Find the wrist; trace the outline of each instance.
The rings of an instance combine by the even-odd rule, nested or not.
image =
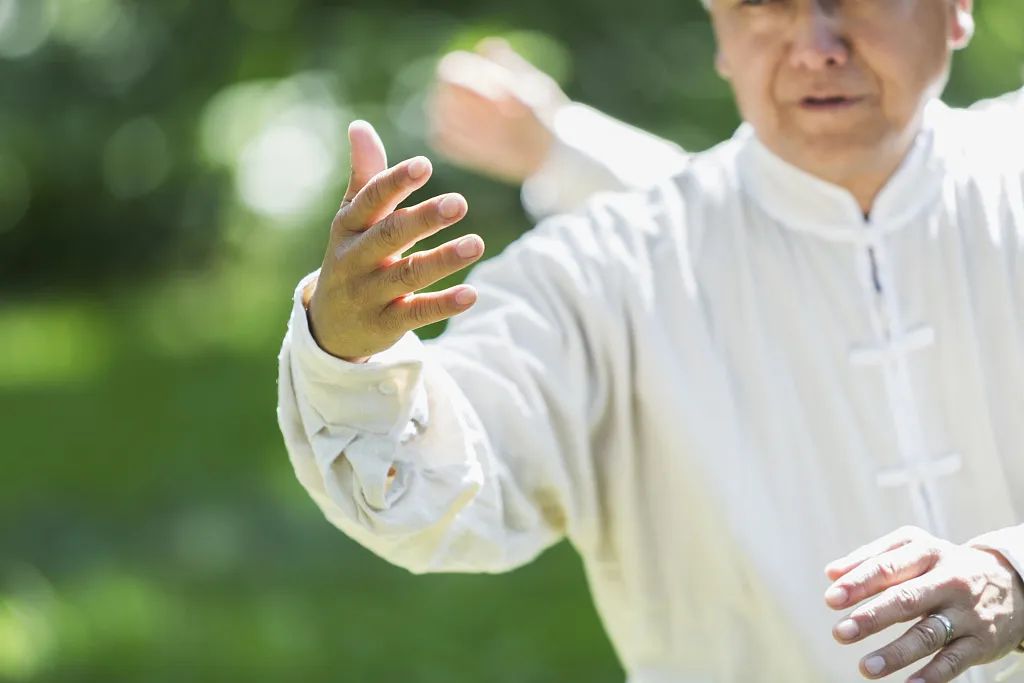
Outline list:
[[[327,349],[318,337],[316,331],[313,319],[312,308],[312,304],[318,280],[318,275],[311,278],[309,282],[304,285],[302,292],[301,301],[305,312],[306,320],[310,335],[319,348],[331,355],[347,362],[357,364],[367,363],[371,356],[359,357],[347,357],[338,355]]]
[[[997,561],[1012,577],[1013,589],[1018,595],[1024,598],[1024,580],[1015,567],[1001,551],[990,547],[971,545],[975,548],[993,556]],[[1014,639],[1017,644],[1013,650],[1019,653],[1024,653],[1024,599],[1014,601],[1017,608],[1011,622],[1017,627]]]

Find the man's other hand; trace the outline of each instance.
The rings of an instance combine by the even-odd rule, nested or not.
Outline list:
[[[501,39],[487,38],[477,46],[475,52],[457,51],[447,55],[439,62],[434,90],[427,109],[430,126],[430,142],[435,149],[456,164],[497,179],[518,184],[534,173],[548,156],[554,141],[549,125],[555,111],[570,101],[553,79],[533,66]]]

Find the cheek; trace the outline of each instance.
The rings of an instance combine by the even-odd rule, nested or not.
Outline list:
[[[865,42],[861,53],[864,61],[878,83],[886,112],[895,117],[903,118],[918,107],[925,93],[940,83],[946,70],[949,57],[944,32],[922,30],[917,32],[911,31],[885,36],[881,40]]]
[[[753,123],[767,122],[768,118],[773,116],[776,101],[774,95],[777,62],[773,46],[752,40],[742,45],[742,49],[723,51],[723,60],[729,73],[729,79],[740,111],[744,119]]]
[[[929,2],[917,2],[904,12],[900,13],[894,22],[876,21],[868,33],[868,49],[873,55],[882,72],[909,86],[917,86],[937,79],[944,72],[949,55],[948,15],[943,9],[945,0],[933,0]]]
[[[773,72],[762,68],[749,68],[743,70],[739,79],[734,85],[744,118],[754,123],[768,123],[774,119],[775,114],[776,100],[773,94],[773,87],[774,77]]]

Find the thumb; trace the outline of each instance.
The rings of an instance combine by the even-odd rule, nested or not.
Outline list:
[[[371,124],[362,120],[356,120],[351,123],[348,130],[351,171],[348,186],[342,204],[351,202],[359,191],[377,174],[387,169],[387,159],[385,147],[379,136]]]

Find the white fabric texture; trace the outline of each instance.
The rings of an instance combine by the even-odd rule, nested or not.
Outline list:
[[[569,103],[558,108],[547,125],[553,135],[554,142],[545,163],[522,184],[521,198],[524,208],[537,221],[554,214],[571,212],[580,208],[597,190],[612,191],[645,188],[682,170],[689,157],[679,146],[624,123],[586,105],[578,103]]]
[[[298,479],[334,525],[377,554],[412,571],[501,572],[522,565],[562,538],[568,538],[582,558],[596,604],[631,683],[859,682],[858,659],[903,633],[903,624],[849,647],[836,644],[830,630],[841,614],[824,606],[824,563],[906,523],[956,542],[976,539],[1024,569],[1024,314],[1024,99],[1019,94],[968,112],[933,102],[914,147],[865,220],[852,196],[777,159],[744,125],[729,142],[690,158],[684,170],[648,190],[599,196],[575,214],[551,218],[470,274],[480,300],[439,338],[422,344],[411,332],[397,346],[359,366],[331,357],[312,341],[301,301],[301,282],[280,356],[279,420]],[[991,682],[1012,657],[970,671],[958,681]]]

